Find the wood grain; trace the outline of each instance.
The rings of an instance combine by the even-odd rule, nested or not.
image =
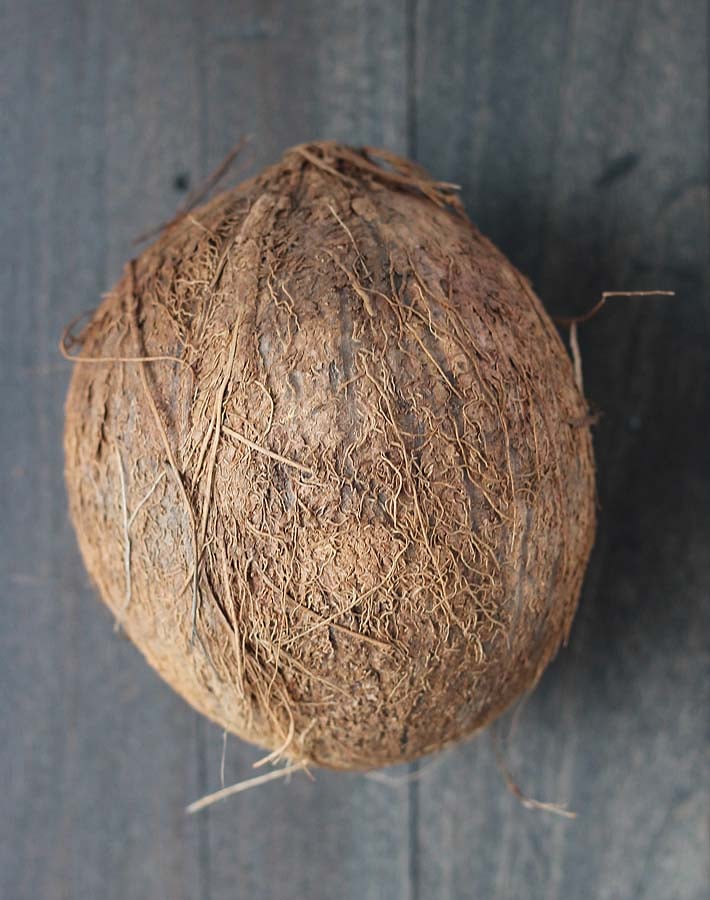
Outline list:
[[[278,159],[284,147],[319,135],[357,143],[384,144],[406,152],[406,4],[321,0],[292,4],[254,0],[240,4],[236,14],[233,4],[212,2],[203,23],[204,63],[202,103],[208,168],[215,165],[241,135],[251,135],[241,171],[245,173]],[[289,898],[348,898],[368,900],[410,897],[409,868],[409,795],[407,790],[389,790],[360,776],[339,777],[330,773],[317,773],[315,784],[298,775],[287,785],[276,783],[243,798],[244,802],[226,803],[207,812],[212,897]],[[252,776],[251,765],[264,754],[232,739],[228,745],[226,783]],[[218,789],[222,736],[216,728],[207,725],[205,738],[208,749],[207,790]]]
[[[146,164],[161,155],[172,168],[169,147],[195,144],[188,117],[189,81],[180,65],[189,36],[183,17],[155,16],[148,29],[134,5],[29,3],[6,6],[3,24],[3,110],[10,110],[3,133],[2,248],[3,296],[2,401],[8,423],[2,438],[3,515],[2,576],[7,611],[1,635],[3,814],[0,820],[0,896],[11,898],[128,898],[201,896],[204,878],[199,839],[200,823],[182,815],[186,796],[200,790],[197,770],[198,726],[194,715],[157,680],[128,642],[112,633],[112,622],[97,605],[80,564],[66,514],[61,443],[63,404],[69,370],[57,354],[57,340],[68,319],[95,303],[131,250],[130,242],[141,227],[164,216],[175,204],[165,170]],[[148,87],[149,100],[141,99],[139,78]]]
[[[571,642],[523,708],[505,752],[511,768],[526,790],[546,800],[564,800],[579,814],[576,822],[523,811],[493,786],[499,782],[488,735],[452,753],[450,761],[420,783],[419,864],[421,896],[572,897],[703,897],[707,863],[703,781],[707,782],[709,657],[700,634],[709,630],[707,533],[710,498],[707,476],[710,441],[699,423],[708,417],[708,261],[707,88],[697,76],[708,66],[704,4],[686,3],[682,17],[671,2],[486,4],[478,23],[458,4],[420,3],[418,18],[417,93],[419,156],[437,175],[460,181],[472,216],[531,278],[550,309],[559,314],[576,314],[595,304],[602,290],[664,288],[677,291],[675,300],[618,300],[581,331],[586,390],[602,417],[596,431],[600,510],[598,540]],[[442,100],[450,84],[457,100],[453,123]],[[449,139],[444,147],[434,137],[449,127]],[[512,719],[498,729],[504,741]]]
[[[707,802],[710,689],[709,437],[708,60],[706,9],[701,0],[552,0],[548,2],[428,0],[310,0],[27,2],[0,4],[0,271],[2,275],[0,491],[3,506],[0,557],[5,617],[0,634],[0,765],[5,789],[0,824],[0,896],[11,898],[257,898],[546,898],[579,897],[701,900],[707,883]],[[240,137],[253,136],[232,180],[276,159],[284,146],[314,137],[331,137],[409,152],[441,178],[460,183],[471,216],[531,278],[555,314],[581,313],[605,290],[673,288],[676,300],[617,300],[581,330],[586,390],[601,416],[596,432],[600,506],[599,536],[572,640],[524,706],[495,730],[507,762],[523,789],[544,800],[565,800],[579,815],[574,822],[524,809],[504,789],[489,733],[414,768],[410,782],[324,774],[268,786],[188,818],[184,805],[220,785],[222,736],[160,683],[94,600],[66,517],[60,435],[68,369],[55,350],[63,325],[111,286],[140,233],[164,220]],[[232,739],[227,744],[225,780],[247,778],[259,753]]]

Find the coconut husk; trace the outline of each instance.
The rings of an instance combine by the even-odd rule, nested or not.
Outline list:
[[[66,478],[72,517],[87,568],[118,623],[162,677],[196,708],[228,730],[289,760],[343,769],[366,768],[413,759],[474,732],[532,686],[569,632],[594,535],[594,467],[586,404],[559,336],[528,282],[467,219],[451,185],[433,181],[417,166],[384,152],[318,142],[289,149],[278,164],[170,224],[151,247],[130,263],[83,331],[66,407]]]

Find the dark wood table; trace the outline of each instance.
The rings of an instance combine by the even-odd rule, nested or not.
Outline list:
[[[479,0],[320,0],[281,2],[198,0],[3,0],[0,24],[1,399],[2,623],[0,630],[1,766],[0,897],[27,900],[410,898],[642,898],[696,900],[707,896],[710,681],[710,339],[708,298],[708,53],[705,3],[700,0]],[[440,178],[460,183],[469,214],[531,278],[553,314],[579,314],[607,290],[673,289],[676,299],[618,299],[580,331],[586,391],[601,416],[596,431],[600,508],[598,538],[571,641],[518,714],[496,729],[508,765],[522,787],[537,798],[568,803],[577,820],[527,810],[505,789],[489,734],[383,780],[328,773],[265,786],[190,818],[185,804],[220,785],[221,734],[160,683],[93,597],[67,520],[61,442],[63,403],[70,367],[56,353],[61,328],[112,284],[139,233],[170,216],[192,186],[246,133],[254,136],[234,179],[277,157],[284,146],[319,136],[380,145],[414,156]],[[246,778],[259,752],[231,739],[226,752],[226,780]]]

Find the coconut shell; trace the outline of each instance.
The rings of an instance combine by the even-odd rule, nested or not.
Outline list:
[[[593,538],[595,511],[594,467],[587,409],[559,336],[527,281],[467,219],[451,186],[434,182],[414,164],[382,152],[319,142],[290,149],[278,164],[173,223],[130,265],[83,330],[66,406],[66,479],[72,517],[86,566],[116,620],[163,678],[197,709],[229,731],[290,759],[342,769],[378,767],[427,754],[482,727],[534,684],[569,632]]]

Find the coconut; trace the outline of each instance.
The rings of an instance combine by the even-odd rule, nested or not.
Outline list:
[[[161,676],[192,705],[222,727],[287,759],[341,769],[366,768],[410,760],[468,735],[489,722],[536,682],[570,630],[593,538],[595,497],[593,460],[587,410],[560,338],[528,282],[467,219],[451,185],[432,181],[418,166],[384,152],[317,142],[291,148],[278,164],[174,222],[133,262],[83,330],[66,406],[66,477],[71,513],[86,567],[119,624]]]

